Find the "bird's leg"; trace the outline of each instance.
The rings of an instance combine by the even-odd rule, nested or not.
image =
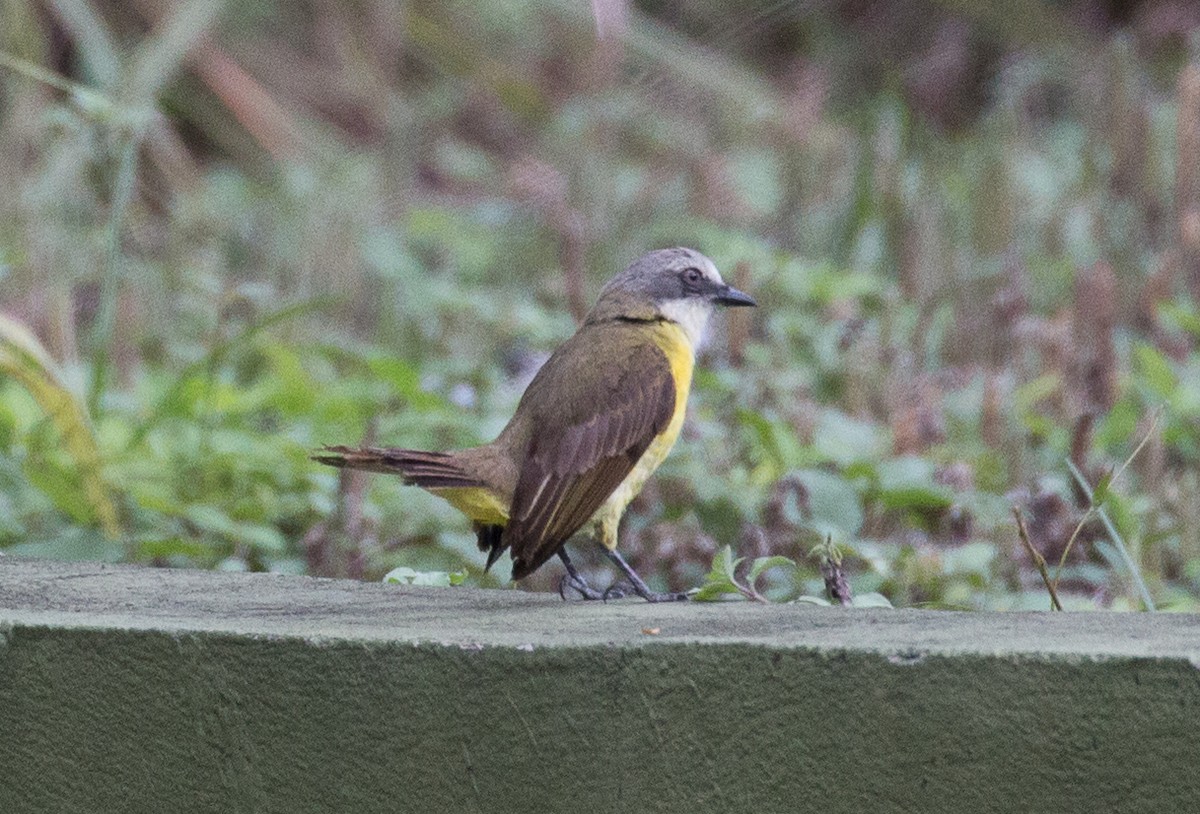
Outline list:
[[[564,548],[559,547],[558,554],[567,571],[567,575],[560,581],[559,592],[563,600],[567,599],[567,587],[577,591],[585,600],[597,600],[609,598],[604,594],[592,588],[573,565]]]
[[[686,600],[688,597],[686,593],[660,593],[651,591],[647,585],[617,551],[604,547],[605,553],[621,570],[629,581],[634,593],[649,602],[665,602]]]

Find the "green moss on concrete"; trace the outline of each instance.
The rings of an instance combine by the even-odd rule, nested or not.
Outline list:
[[[1200,673],[1194,665],[1200,625],[1194,617],[898,613],[736,606],[563,605],[557,598],[451,589],[405,590],[328,581],[0,561],[0,812],[654,811],[1189,811],[1200,801],[1200,778],[1195,770],[1200,728]],[[991,642],[980,640],[989,623],[997,628]]]

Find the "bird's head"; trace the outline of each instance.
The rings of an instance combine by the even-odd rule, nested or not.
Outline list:
[[[748,295],[725,283],[712,261],[701,253],[686,247],[654,251],[641,256],[606,284],[590,314],[588,321],[619,318],[632,319],[664,319],[679,324],[694,347],[698,345],[708,320],[716,306],[756,306],[755,301]]]

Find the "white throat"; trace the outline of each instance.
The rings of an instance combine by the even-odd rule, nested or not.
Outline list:
[[[659,313],[666,319],[679,325],[687,337],[694,353],[699,348],[703,340],[706,327],[713,308],[709,302],[699,298],[684,298],[667,301],[659,305]]]

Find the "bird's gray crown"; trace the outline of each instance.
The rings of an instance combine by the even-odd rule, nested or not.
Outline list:
[[[655,304],[691,296],[702,296],[713,287],[723,285],[722,277],[712,261],[700,252],[687,248],[680,247],[653,251],[641,256],[608,282],[600,293],[600,302],[611,296],[632,297]]]

